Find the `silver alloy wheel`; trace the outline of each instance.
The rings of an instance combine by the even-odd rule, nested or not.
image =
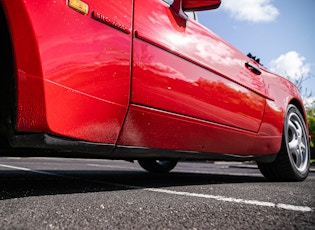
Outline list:
[[[291,161],[293,166],[295,166],[296,170],[302,173],[308,168],[309,154],[309,149],[307,148],[307,144],[308,140],[307,139],[307,135],[304,128],[303,127],[303,122],[299,116],[295,113],[290,113],[288,119],[288,123],[286,135],[286,140],[288,152],[290,160]]]

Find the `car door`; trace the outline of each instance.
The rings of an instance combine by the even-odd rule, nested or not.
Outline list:
[[[121,132],[117,144],[119,146],[138,147],[150,149],[150,156],[160,157],[161,149],[188,151],[192,154],[201,153],[200,158],[204,157],[204,153],[223,153],[243,155],[251,154],[251,148],[254,142],[262,120],[266,100],[264,84],[260,71],[251,60],[201,25],[177,13],[177,8],[170,5],[173,1],[153,0],[134,0],[134,28],[131,94],[131,103]],[[182,1],[174,0],[177,7]]]
[[[170,112],[213,122],[220,124],[257,133],[262,119],[265,102],[265,95],[264,83],[261,75],[250,70],[254,64],[244,55],[227,43],[195,21],[183,19],[173,9],[169,3],[161,0],[153,0],[149,2],[144,0],[135,0],[134,19],[134,27],[136,35],[134,42],[134,60],[132,86],[132,102],[138,104]]]

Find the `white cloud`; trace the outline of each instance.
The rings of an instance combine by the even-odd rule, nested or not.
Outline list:
[[[271,4],[271,0],[223,0],[222,3],[221,7],[231,13],[231,16],[237,19],[237,20],[255,22],[267,22],[274,21],[277,17],[279,14],[279,12],[277,8]]]
[[[306,63],[305,62],[306,59],[295,51],[290,51],[286,53],[281,55],[277,58],[272,60],[270,63],[270,69],[275,72],[283,76],[289,77],[292,79],[299,79],[299,78],[308,76],[310,72],[310,64]]]

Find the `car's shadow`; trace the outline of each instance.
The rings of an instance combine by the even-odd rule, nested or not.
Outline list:
[[[267,181],[262,177],[256,176],[228,175],[224,175],[208,173],[189,173],[173,172],[166,174],[153,174],[142,171],[105,171],[93,170],[83,171],[77,170],[61,171],[59,170],[41,171],[41,173],[35,173],[16,170],[5,170],[0,172],[0,200],[33,196],[82,193],[97,192],[125,190],[138,189],[152,187],[156,188],[180,186],[221,184],[240,183],[257,183]]]

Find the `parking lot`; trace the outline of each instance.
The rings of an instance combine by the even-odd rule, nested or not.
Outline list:
[[[310,175],[304,182],[292,183],[283,182],[279,183],[266,181],[259,171],[254,163],[222,162],[180,162],[176,168],[169,174],[150,174],[142,170],[138,164],[124,161],[64,159],[56,158],[0,158],[0,229],[153,229],[315,229],[315,172],[313,166]]]

